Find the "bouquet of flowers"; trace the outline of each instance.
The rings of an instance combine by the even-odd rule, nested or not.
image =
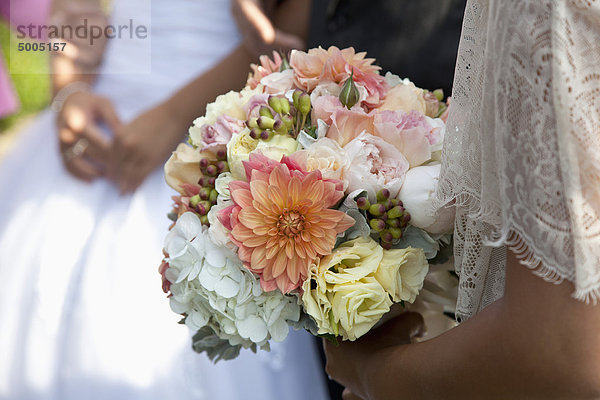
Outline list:
[[[235,358],[241,348],[268,349],[270,340],[283,341],[291,327],[306,329],[316,335],[353,341],[371,330],[396,302],[408,306],[416,301],[434,262],[448,261],[454,216],[451,211],[434,214],[431,204],[440,170],[439,160],[444,138],[446,104],[440,91],[429,92],[388,72],[384,77],[365,53],[332,47],[291,52],[289,63],[275,52],[272,59],[262,56],[259,65],[253,65],[247,84],[241,91],[224,94],[207,106],[206,115],[197,119],[189,132],[189,144],[180,144],[165,166],[166,181],[178,192],[171,216],[174,223],[164,242],[164,259],[160,269],[172,309],[194,333],[193,348],[214,360]],[[434,278],[429,296],[451,285]]]

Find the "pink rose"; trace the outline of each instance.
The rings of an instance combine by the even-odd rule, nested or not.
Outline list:
[[[245,128],[245,123],[235,118],[223,114],[222,116],[218,117],[215,123],[211,125],[205,124],[199,127],[195,126],[190,128],[190,135],[192,135],[194,130],[199,130],[199,135],[200,139],[198,145],[201,151],[209,151],[215,154],[220,150],[226,150],[226,145],[231,139],[233,134],[239,133],[241,131]]]
[[[425,116],[416,111],[407,112],[399,111],[384,111],[376,113],[374,120],[375,134],[396,147],[399,151],[403,153],[410,163],[411,168],[422,164],[431,159],[431,145],[436,143],[438,139],[437,130],[432,127]]]
[[[319,85],[333,82],[341,86],[353,72],[356,85],[366,91],[365,99],[361,102],[368,108],[377,107],[385,97],[389,87],[384,78],[379,73],[380,67],[373,65],[374,59],[365,58],[366,52],[356,53],[353,47],[341,49],[331,45],[327,50],[322,48],[310,49],[308,53],[296,50],[292,51],[290,58],[290,65],[293,69],[295,74],[295,81],[297,86],[309,92],[313,90]]]
[[[268,106],[268,102],[269,94],[258,94],[252,96],[248,101],[244,107],[246,114],[248,119],[253,118],[259,118],[259,113],[260,107],[264,106]]]
[[[317,97],[312,100],[312,107],[313,105],[311,120],[315,122],[320,119],[329,125],[333,124],[332,123],[332,116],[336,111],[344,108],[344,107],[337,96],[327,95]]]
[[[344,147],[350,164],[347,170],[346,177],[348,184],[347,192],[361,189],[366,190],[371,201],[375,201],[377,191],[386,187],[390,192],[392,198],[396,198],[400,191],[406,174],[409,169],[409,163],[402,153],[381,138],[366,133],[362,133]]]
[[[356,106],[349,110],[344,107],[338,108],[335,112],[331,114],[331,125],[327,132],[326,136],[336,141],[339,145],[343,147],[363,132],[374,133],[373,114],[367,114],[360,106]]]

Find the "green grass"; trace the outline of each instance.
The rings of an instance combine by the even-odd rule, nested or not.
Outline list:
[[[21,103],[21,108],[17,113],[0,120],[0,134],[7,130],[25,116],[32,114],[46,107],[50,99],[50,83],[48,71],[48,55],[44,52],[12,52],[14,59],[8,60],[11,55],[10,48],[16,48],[17,42],[14,37],[10,35],[10,29],[4,21],[0,21],[0,43],[2,50],[2,54],[7,66],[11,65],[16,66],[15,70],[22,71],[30,70],[33,71],[43,71],[46,73],[38,74],[12,74],[13,82]]]

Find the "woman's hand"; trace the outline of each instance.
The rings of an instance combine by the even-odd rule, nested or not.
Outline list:
[[[353,342],[345,341],[336,345],[324,340],[324,347],[327,359],[326,372],[335,380],[347,388],[344,395],[344,399],[369,399],[369,392],[365,384],[371,380],[367,375],[374,372],[381,371],[381,362],[385,357],[386,350],[392,349],[399,345],[411,343],[412,339],[424,333],[423,319],[419,313],[406,312],[391,320],[382,326]]]
[[[270,19],[275,10],[275,5],[273,0],[234,0],[232,3],[232,13],[242,34],[246,46],[254,55],[258,56],[264,54],[270,55],[273,50],[287,52],[294,48],[301,49],[305,46],[302,38],[296,35],[288,33],[276,28]]]
[[[76,92],[66,98],[58,114],[57,124],[60,148],[63,162],[66,168],[73,176],[86,181],[91,181],[104,175],[109,158],[109,154],[111,146],[110,141],[102,132],[100,125],[105,124],[112,130],[117,130],[121,124],[118,116],[111,102],[107,99],[89,92]]]
[[[170,112],[167,105],[164,103],[141,114],[131,122],[115,130],[115,135],[113,144],[110,154],[108,175],[115,183],[123,194],[134,191],[154,169],[164,162],[177,145],[183,138],[186,132],[184,127],[187,121],[181,121]]]

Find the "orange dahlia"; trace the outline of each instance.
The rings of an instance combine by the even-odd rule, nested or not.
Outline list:
[[[230,238],[239,247],[238,255],[248,269],[260,276],[262,289],[269,291],[279,288],[283,293],[287,293],[301,286],[308,274],[309,267],[313,261],[322,256],[330,254],[335,244],[337,234],[343,232],[354,224],[354,220],[343,212],[331,209],[343,196],[342,183],[336,180],[324,180],[320,171],[308,172],[303,171],[298,164],[286,157],[280,162],[273,161],[260,154],[253,154],[245,165],[248,182],[234,181],[229,186],[234,205],[221,211],[218,218],[230,231]]]

